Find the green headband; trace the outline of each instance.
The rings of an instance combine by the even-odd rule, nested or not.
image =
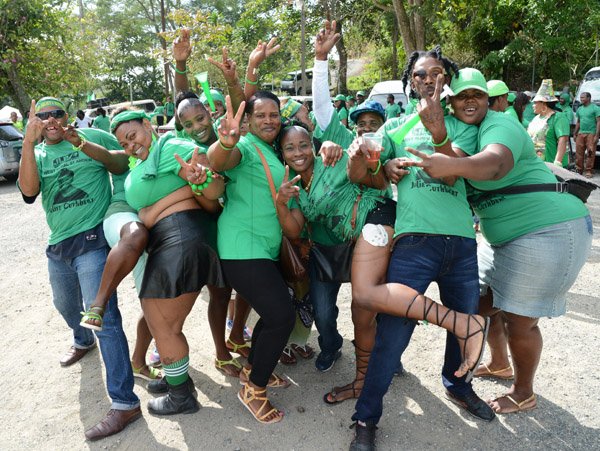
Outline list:
[[[66,112],[66,108],[63,102],[56,98],[52,97],[44,97],[41,99],[36,103],[35,110],[36,113],[40,111],[44,108],[49,106],[53,106],[61,109]]]
[[[291,118],[295,115],[302,106],[302,103],[296,101],[292,99],[288,99],[288,100],[284,106],[280,109],[280,114],[282,118],[290,119]]]
[[[146,119],[150,120],[150,118],[145,111],[141,110],[128,110],[120,113],[113,117],[110,128],[113,135],[115,131],[120,124],[134,120],[141,120]]]

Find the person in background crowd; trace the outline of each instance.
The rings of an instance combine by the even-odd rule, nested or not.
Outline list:
[[[574,121],[574,114],[572,109],[571,100],[570,94],[564,92],[560,94],[558,99],[559,103],[555,106],[562,111],[566,116],[570,126],[574,126],[575,122]]]
[[[514,103],[516,99],[516,94],[513,92],[509,92],[507,96],[508,106],[506,110],[505,109],[505,114],[506,114],[512,117],[518,121],[519,121],[519,119],[514,107]]]
[[[348,111],[346,108],[346,102],[345,104],[346,99],[343,94],[338,94],[334,100],[334,106],[337,112],[339,120],[344,126],[348,127]]]
[[[495,111],[504,113],[508,106],[508,97],[509,89],[507,85],[501,80],[488,80],[487,83],[488,95],[488,99],[489,109]]]
[[[76,113],[76,117],[73,123],[74,127],[79,129],[92,127],[91,126],[92,122],[92,119],[82,110],[78,110]]]
[[[522,118],[521,122],[526,130],[531,121],[535,116],[533,109],[533,105],[532,101],[531,101],[535,94],[531,91],[524,91],[524,94],[528,97],[528,101],[525,105],[522,114]]]
[[[346,102],[348,110],[348,126],[350,129],[354,129],[356,125],[351,119],[350,116],[357,107],[358,106],[356,103],[356,98],[352,95],[348,95],[346,98]]]
[[[99,107],[96,111],[96,117],[93,121],[92,126],[93,128],[100,129],[106,132],[110,132],[110,120],[106,114],[106,112],[103,108]]]
[[[393,94],[388,94],[387,99],[387,105],[385,109],[386,120],[400,116],[402,111],[400,106],[395,103],[395,98]]]
[[[568,157],[567,150],[570,128],[565,114],[556,110],[557,98],[552,94],[552,80],[548,79],[543,81],[536,95],[533,99],[534,109],[536,115],[529,125],[527,131],[533,142],[537,154],[543,161],[550,162],[562,167],[568,167]]]
[[[574,133],[576,144],[576,169],[578,173],[582,173],[590,179],[593,175],[596,145],[600,135],[600,106],[591,102],[592,98],[590,92],[582,92],[580,95],[581,106],[576,110],[576,123]]]
[[[357,106],[361,105],[365,101],[366,97],[366,95],[365,91],[361,90],[356,93]]]
[[[171,99],[171,96],[167,96],[165,101],[164,108],[164,114],[166,117],[166,123],[168,124],[171,120],[175,113],[175,108],[174,104]]]
[[[151,118],[155,118],[156,123],[159,127],[163,125],[164,123],[164,107],[160,101],[156,101],[157,105],[153,112],[150,114]]]
[[[80,326],[80,311],[89,308],[98,290],[108,251],[101,223],[110,201],[111,191],[108,170],[114,169],[90,158],[79,150],[84,147],[120,148],[117,141],[109,134],[100,130],[84,129],[78,131],[65,129],[68,118],[64,103],[54,97],[45,97],[36,102],[32,101],[28,126],[24,141],[18,183],[25,202],[31,205],[40,193],[50,232],[47,254],[49,276],[54,305],[73,332],[73,344],[60,362],[61,366],[69,366],[77,362],[97,345],[93,332]],[[103,329],[97,333],[106,373],[107,390],[112,402],[111,409],[102,421],[84,433],[88,440],[97,440],[117,433],[142,416],[138,398],[133,391],[134,382],[127,341],[122,326],[116,292],[113,292],[104,315]],[[72,183],[85,194],[83,199],[65,202],[56,202],[57,196],[62,192],[61,173],[66,170],[74,174]]]
[[[18,119],[18,116],[16,112],[12,111],[10,114],[10,120],[19,131],[23,131],[23,122]]]

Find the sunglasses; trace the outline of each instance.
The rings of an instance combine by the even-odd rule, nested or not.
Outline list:
[[[43,120],[45,120],[51,117],[58,119],[64,117],[65,115],[65,111],[60,109],[56,109],[58,110],[54,110],[45,112],[40,112],[35,114],[36,116],[37,117]]]

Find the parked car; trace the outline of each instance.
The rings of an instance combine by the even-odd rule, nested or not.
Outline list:
[[[598,67],[594,67],[587,71],[584,77],[584,81],[596,79],[600,78],[600,66],[596,66]]]
[[[385,108],[387,105],[387,97],[389,94],[393,94],[395,99],[395,103],[401,102],[404,109],[408,101],[405,93],[403,84],[401,80],[390,80],[387,81],[376,83],[371,90],[367,100],[373,100],[378,102]]]
[[[16,181],[18,176],[23,139],[23,135],[15,128],[12,122],[0,122],[0,175],[9,181]]]
[[[157,127],[157,132],[159,136],[160,136],[170,131],[175,130],[175,117],[173,117],[168,123]]]
[[[106,112],[108,116],[111,116],[113,112],[119,108],[133,106],[131,107],[142,109],[149,113],[153,111],[156,107],[155,101],[151,99],[146,99],[142,100],[138,100],[131,102],[130,101],[107,105],[103,105],[102,107]],[[96,108],[89,108],[83,111],[91,118],[96,118]]]
[[[280,86],[281,90],[288,93],[292,95],[301,95],[312,94],[312,87],[313,69],[309,68],[305,69],[306,81],[306,92],[302,92],[302,74],[301,70],[289,72],[286,75],[282,80]]]

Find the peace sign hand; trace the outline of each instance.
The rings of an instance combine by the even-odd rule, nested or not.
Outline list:
[[[208,61],[215,66],[220,69],[224,77],[228,83],[237,80],[236,64],[235,61],[228,56],[228,51],[227,47],[222,47],[222,62],[219,62],[208,56]]]
[[[249,57],[249,66],[256,68],[260,66],[267,58],[275,53],[279,50],[281,46],[277,43],[276,45],[277,37],[272,37],[267,44],[261,40],[259,40],[255,49],[251,53]]]
[[[172,50],[173,56],[176,61],[181,61],[185,62],[191,56],[190,30],[186,28],[182,28],[180,31],[180,35],[174,40]]]
[[[430,96],[430,88],[421,80],[416,80],[416,89],[420,96],[420,100],[416,107],[418,113],[424,126],[429,130],[432,135],[434,142],[441,142],[446,136],[446,129],[444,119],[444,113],[440,99],[445,79],[444,74],[439,74],[436,79],[434,92]]]
[[[324,23],[324,27],[319,32],[316,37],[315,46],[315,58],[318,60],[327,60],[327,56],[336,43],[340,38],[341,34],[335,32],[337,24],[335,20],[331,21],[326,20]]]
[[[277,193],[276,201],[279,205],[286,206],[291,198],[298,198],[300,188],[296,185],[301,178],[299,174],[291,180],[289,180],[289,166],[285,165],[285,171],[283,181]]]
[[[406,146],[406,150],[421,159],[421,161],[415,160],[405,161],[401,164],[406,167],[411,166],[421,167],[429,176],[436,178],[443,178],[458,175],[455,165],[462,158],[453,158],[443,154],[439,153],[428,154]]]
[[[28,119],[27,127],[24,139],[25,140],[32,143],[36,143],[42,137],[42,133],[44,129],[47,124],[47,120],[43,121],[35,115],[35,109],[36,103],[34,99],[32,99]]]
[[[185,161],[177,154],[173,154],[175,158],[181,166],[180,177],[192,184],[201,184],[205,182],[208,176],[207,173],[208,168],[200,164],[198,150],[196,146],[188,163]]]
[[[240,126],[244,114],[245,106],[245,101],[242,101],[235,116],[233,114],[233,109],[230,96],[226,95],[226,115],[222,118],[218,128],[219,140],[225,147],[235,147],[240,139]]]

